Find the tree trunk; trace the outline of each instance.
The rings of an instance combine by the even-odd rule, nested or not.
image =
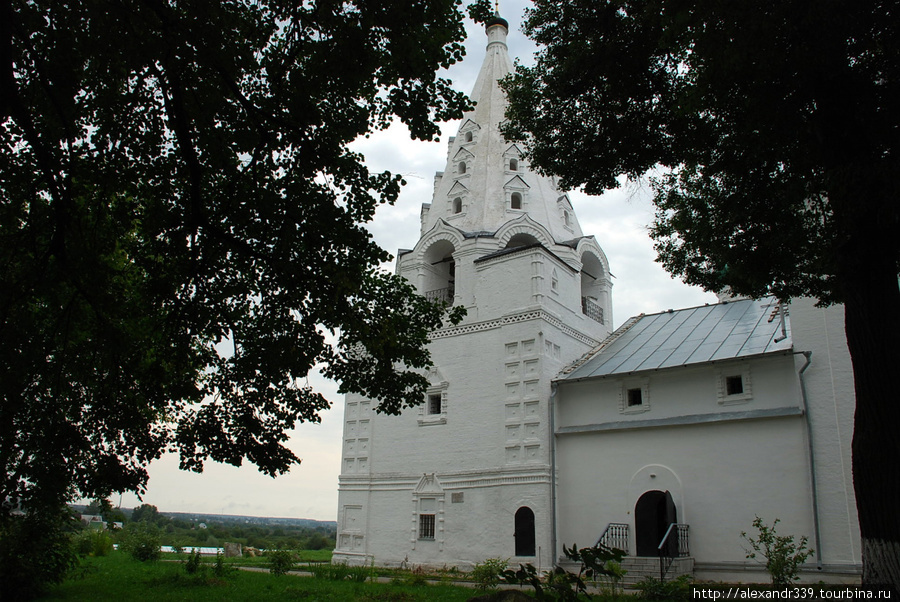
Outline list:
[[[871,239],[862,244],[870,253],[854,254],[856,261],[846,258],[842,277],[845,306],[845,329],[854,372],[856,404],[852,450],[853,475],[862,542],[863,574],[863,584],[888,586],[900,592],[900,468],[900,437],[897,432],[900,422],[900,380],[895,373],[900,372],[900,294],[895,257],[890,243],[881,245]]]

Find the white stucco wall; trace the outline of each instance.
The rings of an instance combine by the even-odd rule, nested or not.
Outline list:
[[[827,564],[861,564],[861,547],[851,467],[851,447],[855,406],[852,366],[846,342],[844,327],[843,307],[816,308],[812,299],[794,299],[791,305],[792,336],[795,350],[811,352],[809,367],[803,373],[807,391],[809,418],[812,428],[819,510],[821,560]],[[798,370],[807,362],[802,354],[795,357]]]

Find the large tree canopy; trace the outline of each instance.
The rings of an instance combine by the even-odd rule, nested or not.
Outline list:
[[[900,293],[898,289],[900,201],[897,175],[900,171],[900,9],[896,2],[781,0],[741,3],[712,0],[575,0],[563,3],[537,0],[525,23],[525,32],[542,46],[534,68],[519,68],[507,83],[511,103],[506,136],[526,140],[533,165],[561,177],[564,187],[582,186],[592,194],[617,185],[617,176],[641,177],[650,169],[662,168],[653,182],[657,212],[652,231],[661,263],[672,273],[715,292],[727,287],[743,295],[813,296],[826,303],[844,302],[847,335],[855,372],[857,406],[854,443],[854,479],[864,547],[864,580],[900,586],[900,526],[892,501],[900,498],[900,441],[893,432],[900,419],[900,403],[891,376],[900,362]]]
[[[54,505],[72,496],[105,497],[112,491],[144,489],[147,463],[167,450],[180,451],[182,467],[199,471],[207,458],[239,465],[245,457],[267,474],[279,474],[299,461],[284,443],[296,421],[315,421],[328,402],[301,380],[319,363],[343,388],[377,400],[380,412],[394,413],[423,400],[427,334],[442,323],[444,309],[417,296],[408,284],[375,268],[388,258],[362,226],[380,203],[393,203],[402,183],[398,175],[370,173],[347,143],[399,117],[417,139],[434,139],[438,121],[460,116],[469,101],[434,74],[462,57],[463,17],[455,0],[405,2],[353,1],[14,0],[3,5],[0,21],[0,182],[0,502],[31,508]]]

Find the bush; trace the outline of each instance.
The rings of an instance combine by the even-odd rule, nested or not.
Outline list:
[[[285,550],[277,550],[266,553],[270,561],[270,573],[277,576],[285,575],[289,571],[293,569],[295,561],[293,552]]]
[[[476,564],[471,574],[477,589],[484,590],[496,589],[499,585],[501,581],[501,575],[508,567],[508,560],[504,560],[497,558],[488,558],[484,562]]]
[[[112,538],[108,532],[104,530],[92,530],[90,538],[91,545],[90,554],[96,557],[107,556],[113,551],[113,542]]]
[[[350,567],[342,563],[331,564],[327,563],[310,563],[309,568],[314,577],[319,579],[337,581],[341,581],[347,578],[350,574]]]
[[[668,582],[649,577],[637,583],[635,587],[639,592],[636,597],[639,599],[649,600],[686,601],[691,599],[691,592],[690,588],[692,581],[691,575],[683,575]]]
[[[201,569],[201,565],[200,554],[199,549],[195,548],[188,556],[187,560],[185,562],[185,571],[189,574],[195,574]]]
[[[757,516],[752,524],[757,530],[758,536],[755,540],[742,531],[741,535],[750,545],[753,551],[746,551],[748,559],[755,558],[759,555],[765,558],[765,567],[774,586],[788,586],[798,579],[801,566],[815,551],[807,547],[808,540],[806,536],[801,536],[798,543],[794,543],[794,535],[783,536],[777,535],[775,528],[780,520],[776,518],[771,526],[764,524],[761,518]]]
[[[107,556],[113,549],[113,540],[109,533],[105,530],[90,528],[77,534],[73,539],[74,548],[77,553],[82,556],[92,555],[96,557],[103,556]]]
[[[157,561],[161,557],[160,544],[160,539],[156,529],[144,523],[132,523],[126,530],[122,539],[121,548],[137,560],[142,562],[153,561]]]
[[[70,514],[61,509],[36,515],[13,516],[4,512],[0,514],[0,581],[3,599],[26,600],[41,595],[50,585],[62,582],[69,571],[78,565],[78,557],[72,538],[75,526]]]
[[[217,552],[216,556],[216,560],[214,565],[213,572],[215,576],[221,578],[226,576],[232,569],[224,563],[224,556],[221,552]]]

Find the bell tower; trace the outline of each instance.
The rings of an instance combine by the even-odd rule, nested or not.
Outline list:
[[[420,238],[414,249],[399,251],[397,269],[424,297],[467,308],[464,322],[432,333],[430,348],[434,365],[427,374],[430,385],[422,404],[396,417],[377,415],[370,401],[351,394],[346,397],[342,471],[339,486],[338,539],[334,562],[450,566],[468,568],[492,556],[547,566],[553,561],[553,454],[551,382],[561,368],[594,347],[612,331],[610,270],[605,256],[594,237],[584,235],[567,194],[556,187],[554,180],[532,172],[522,149],[499,133],[508,101],[497,82],[513,69],[507,47],[508,23],[497,15],[486,24],[487,46],[484,60],[471,97],[478,104],[461,120],[457,135],[449,139],[445,169],[436,173],[432,201],[422,206]]]

